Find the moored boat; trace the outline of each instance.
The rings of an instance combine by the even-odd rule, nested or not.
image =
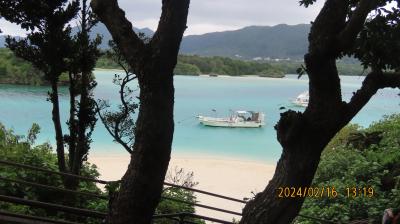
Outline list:
[[[298,95],[296,99],[292,101],[295,105],[303,107],[307,107],[309,102],[309,93],[310,92],[306,91],[304,92],[299,95]]]
[[[224,118],[211,117],[203,116],[198,116],[200,123],[206,126],[219,127],[242,128],[259,128],[265,125],[264,119],[265,115],[264,114],[260,112],[250,111],[235,111],[231,116]]]

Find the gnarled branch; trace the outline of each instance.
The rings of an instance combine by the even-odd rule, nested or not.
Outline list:
[[[368,102],[371,98],[379,89],[388,88],[400,88],[400,72],[389,72],[373,71],[368,74],[362,84],[362,86],[357,92],[356,91],[348,104],[348,111],[347,116],[350,118],[354,117]]]
[[[162,12],[158,27],[150,43],[153,48],[159,48],[162,56],[168,57],[169,53],[178,54],[179,48],[183,34],[187,27],[187,18],[190,0],[162,0]]]
[[[134,31],[131,22],[125,17],[125,13],[119,6],[117,0],[93,0],[91,3],[91,7],[105,25],[110,32],[113,38],[114,42],[116,42],[127,61],[131,65],[136,65],[142,60],[140,60],[143,56],[143,49],[145,49],[145,44]],[[133,66],[133,69],[137,69],[138,66]]]

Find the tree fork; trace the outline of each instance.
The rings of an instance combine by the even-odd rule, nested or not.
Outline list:
[[[160,198],[169,162],[174,128],[173,115],[174,98],[173,71],[177,61],[177,57],[181,40],[186,27],[189,4],[190,0],[162,0],[162,13],[157,30],[149,43],[144,43],[134,32],[131,24],[125,17],[124,11],[120,9],[116,0],[93,0],[90,5],[110,32],[116,44],[137,77],[140,89],[140,104],[135,133],[135,141],[131,155],[131,161],[122,181],[120,190],[113,205],[111,222],[119,224],[131,223],[146,224],[151,223],[152,217]]]

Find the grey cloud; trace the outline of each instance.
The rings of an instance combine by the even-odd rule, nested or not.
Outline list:
[[[186,34],[219,31],[226,29],[234,29],[252,25],[274,25],[282,23],[292,24],[307,23],[314,20],[324,1],[319,0],[315,5],[309,8],[300,7],[297,0],[191,0],[190,12],[188,20],[188,29]],[[152,29],[156,29],[158,20],[161,12],[161,0],[118,0],[120,7],[124,9],[128,18],[132,21],[134,26],[142,27],[147,26]],[[8,33],[13,32],[17,32],[15,27],[1,22],[1,29]]]
[[[238,28],[251,25],[273,25],[281,23],[293,24],[304,23],[308,23],[313,20],[316,16],[323,3],[321,0],[309,8],[301,7],[296,0],[217,0],[191,0],[190,12],[188,20],[189,32],[192,27],[197,27],[201,26],[205,29],[208,23],[210,29],[203,32],[212,32],[214,27],[234,27]],[[134,1],[124,0],[119,1],[120,6],[124,8],[129,18],[139,23],[144,20],[153,21],[152,28],[156,28],[156,24],[161,12],[161,0],[136,0]]]

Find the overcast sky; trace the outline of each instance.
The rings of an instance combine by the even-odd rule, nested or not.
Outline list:
[[[319,11],[324,1],[320,0],[312,6],[308,8],[300,7],[297,0],[191,0],[188,22],[188,28],[185,33],[186,35],[238,29],[246,26],[255,25],[274,25],[283,23],[290,24],[309,23],[314,20]],[[155,31],[161,11],[161,0],[118,0],[119,4],[125,11],[127,16],[132,22],[135,27],[143,28],[147,27]],[[24,32],[17,27],[3,20],[0,20],[0,28],[4,34],[17,35],[23,35]]]

